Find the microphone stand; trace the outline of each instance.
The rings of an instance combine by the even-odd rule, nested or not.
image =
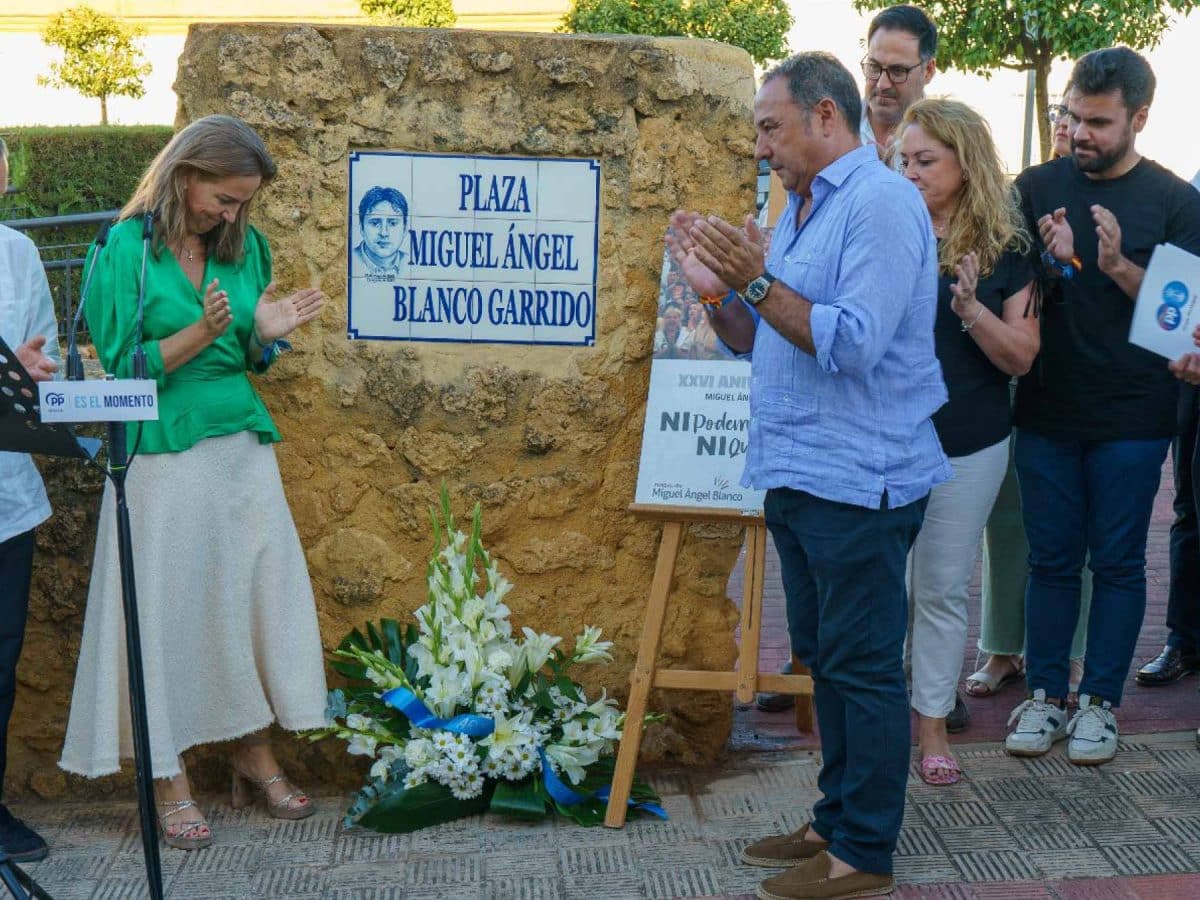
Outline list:
[[[130,521],[126,490],[126,482],[130,461],[127,443],[127,426],[125,422],[108,422],[107,427],[109,448],[107,475],[113,486],[115,499],[119,563],[122,591],[130,707],[142,847],[151,900],[162,900],[163,894],[148,723]],[[142,342],[147,262],[153,235],[153,213],[146,213],[143,227],[143,254],[137,306],[135,345],[132,356],[134,378],[147,378],[146,356]],[[82,379],[82,366],[75,343],[75,325],[78,321],[78,312],[71,331],[68,361],[68,378],[75,372]],[[97,245],[81,296],[79,310],[83,309],[91,276],[107,235],[106,226],[97,240]]]
[[[80,302],[72,318],[68,336],[68,351],[65,376],[67,380],[82,381],[84,377],[82,362],[77,348],[76,335],[85,300],[97,259],[106,242],[111,223],[106,222],[101,227],[95,240],[96,250],[93,255],[81,289]],[[10,896],[19,900],[54,900],[40,885],[18,866],[4,850],[0,847],[0,881]],[[71,314],[68,297],[67,314]]]
[[[64,375],[68,381],[84,381],[84,371],[77,345],[77,333],[96,264],[100,255],[106,244],[112,221],[106,221],[101,226],[94,241],[95,249],[81,288],[79,303],[72,318],[68,334],[68,349]]]

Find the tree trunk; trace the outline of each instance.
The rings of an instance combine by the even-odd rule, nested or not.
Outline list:
[[[103,126],[108,126],[107,97],[105,94],[100,97],[101,111],[101,120],[100,124]]]
[[[1038,125],[1038,130],[1041,154],[1041,161],[1047,161],[1052,157],[1053,147],[1051,125],[1048,118],[1049,102],[1049,88],[1048,83],[1052,59],[1048,54],[1042,54],[1035,62],[1035,114]]]

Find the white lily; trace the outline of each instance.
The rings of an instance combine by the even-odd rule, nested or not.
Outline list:
[[[523,627],[522,632],[525,637],[524,649],[527,669],[531,672],[538,672],[545,664],[550,657],[554,647],[561,642],[561,637],[536,632],[527,627]]]

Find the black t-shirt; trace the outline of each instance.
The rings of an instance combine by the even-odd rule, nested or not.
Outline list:
[[[1123,255],[1144,268],[1157,244],[1170,243],[1200,256],[1200,192],[1152,160],[1143,159],[1125,175],[1111,180],[1091,180],[1078,170],[1070,156],[1026,169],[1016,181],[1031,233],[1037,236],[1037,219],[1064,206],[1083,268],[1068,280],[1057,280],[1048,291],[1042,310],[1041,353],[1031,372],[1019,381],[1014,423],[1058,439],[1107,441],[1164,438],[1174,433],[1178,381],[1168,372],[1166,360],[1128,342],[1135,301],[1097,267],[1098,240],[1090,206],[1096,203],[1112,211],[1121,227]]]
[[[935,323],[935,347],[949,394],[949,400],[932,418],[945,453],[951,457],[965,456],[993,445],[1008,437],[1012,426],[1009,386],[1010,377],[991,362],[970,334],[962,330],[963,321],[951,308],[950,285],[958,279],[954,274],[941,274],[939,278],[937,313]],[[1027,257],[1010,250],[1003,253],[990,273],[979,279],[975,296],[989,311],[999,317],[1003,315],[1003,303],[1031,282],[1035,274],[1031,263]]]

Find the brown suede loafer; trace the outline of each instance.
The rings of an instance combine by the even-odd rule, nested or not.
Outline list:
[[[821,852],[814,857],[800,864],[788,871],[764,880],[757,889],[757,897],[761,900],[843,900],[886,895],[894,889],[894,877],[863,872],[858,872],[830,879],[831,859],[827,853]]]
[[[797,865],[816,856],[828,847],[827,841],[815,842],[804,839],[810,826],[806,824],[799,830],[791,834],[768,837],[748,845],[742,852],[740,859],[744,863],[757,866],[770,867],[788,867]]]

